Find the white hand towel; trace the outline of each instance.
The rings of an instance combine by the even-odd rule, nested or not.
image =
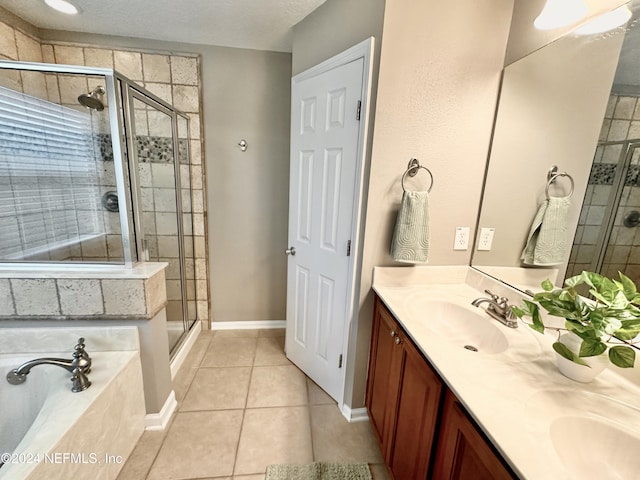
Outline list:
[[[521,257],[524,264],[539,266],[550,266],[564,263],[567,250],[567,220],[570,203],[570,197],[551,197],[541,205],[533,221],[525,247]]]
[[[404,191],[397,218],[390,251],[393,260],[406,263],[426,263],[428,259],[430,239],[429,220],[429,211],[428,192],[422,192]]]

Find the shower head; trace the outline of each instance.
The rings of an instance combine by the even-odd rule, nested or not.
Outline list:
[[[103,87],[99,85],[90,92],[86,94],[83,94],[78,97],[78,102],[87,108],[99,111],[102,111],[104,108],[104,104],[98,97],[105,94],[105,91]]]

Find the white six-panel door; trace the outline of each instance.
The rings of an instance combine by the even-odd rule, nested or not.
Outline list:
[[[341,358],[348,321],[348,295],[351,284],[349,276],[349,251],[351,242],[354,202],[356,198],[356,183],[359,129],[359,109],[363,88],[364,59],[360,58],[292,85],[292,109],[290,179],[286,354],[293,362],[338,402],[342,391]]]

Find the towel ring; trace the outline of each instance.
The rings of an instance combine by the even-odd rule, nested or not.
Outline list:
[[[574,191],[575,184],[573,178],[568,173],[565,172],[561,173],[553,173],[550,177],[547,183],[545,191],[546,198],[548,199],[550,198],[549,193],[549,188],[554,181],[560,177],[566,177],[570,180],[571,188],[568,197],[571,197]]]
[[[403,191],[407,192],[404,183],[407,175],[413,177],[417,174],[420,169],[424,169],[429,175],[431,180],[431,184],[427,190],[428,194],[430,192],[433,186],[434,181],[433,176],[430,170],[424,166],[420,165],[417,159],[413,159],[409,162],[409,166],[403,175],[401,182]]]

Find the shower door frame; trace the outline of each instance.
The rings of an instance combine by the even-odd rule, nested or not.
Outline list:
[[[590,268],[591,271],[600,272],[604,264],[605,257],[615,222],[626,180],[634,152],[636,149],[640,148],[640,139],[625,139],[627,140],[604,142],[598,143],[598,147],[605,147],[609,146],[622,145],[621,151],[616,164],[616,168],[614,178],[612,184],[612,190],[609,197],[604,215],[605,220],[602,225],[596,244],[596,254]]]
[[[0,269],[42,269],[55,268],[60,265],[73,265],[73,268],[92,270],[98,265],[102,268],[111,269],[132,268],[137,259],[135,245],[131,238],[134,232],[132,220],[128,214],[127,207],[131,204],[132,200],[126,185],[123,136],[119,133],[123,131],[120,113],[123,106],[117,93],[116,78],[125,78],[112,69],[108,68],[27,62],[0,60],[0,70],[23,70],[48,73],[57,73],[74,75],[103,76],[105,80],[105,87],[107,99],[107,104],[114,107],[108,110],[116,183],[116,190],[118,197],[125,199],[125,208],[120,208],[119,213],[124,263],[81,262],[76,263],[62,262],[30,262],[18,261],[14,262],[0,261]]]
[[[179,144],[178,117],[183,117],[187,122],[187,140],[190,134],[190,128],[188,116],[134,82],[121,75],[116,74],[122,89],[123,111],[129,114],[125,121],[124,135],[127,143],[129,175],[132,197],[134,230],[136,234],[136,247],[140,261],[145,260],[148,252],[144,240],[144,227],[140,218],[142,213],[141,198],[141,187],[138,175],[138,158],[136,144],[135,118],[134,99],[165,114],[171,118],[172,145],[175,180],[177,229],[180,272],[180,281],[183,333],[178,341],[170,350],[171,355],[177,352],[186,335],[197,322],[197,316],[192,324],[189,319],[186,268],[186,258],[184,244],[184,234],[182,198],[182,185],[179,156]],[[189,146],[187,141],[187,158],[190,158]],[[189,181],[189,192],[191,192],[191,186]]]

